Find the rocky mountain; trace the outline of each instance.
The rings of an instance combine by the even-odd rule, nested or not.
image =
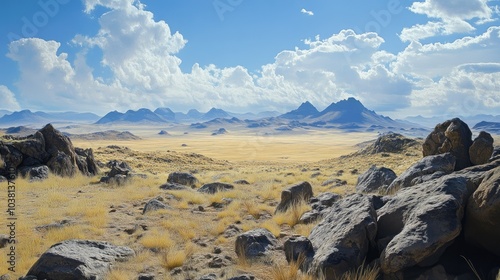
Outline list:
[[[128,110],[126,113],[122,113],[115,111],[111,112],[107,114],[96,122],[96,124],[107,124],[115,122],[141,123],[143,122],[154,123],[163,123],[167,121],[164,118],[148,109],[143,108],[136,111],[132,110]]]
[[[500,122],[491,122],[484,121],[477,123],[473,128],[474,130],[478,130],[485,131],[496,134],[500,134]]]
[[[231,118],[231,117],[228,113],[221,109],[213,108],[212,107],[209,111],[201,116],[201,120],[212,120],[218,118]]]
[[[100,117],[92,113],[63,112],[58,112],[50,113],[38,111],[37,112],[33,112],[29,110],[21,110],[23,111],[18,111],[5,115],[0,118],[0,125],[5,126],[39,125],[51,122],[53,123],[74,122],[86,122],[90,123],[95,122]]]
[[[6,110],[0,110],[0,117],[4,116],[5,115],[10,114],[13,112]]]
[[[319,111],[308,101],[307,101],[303,103],[296,109],[286,113],[280,116],[281,118],[297,120],[298,119],[303,119],[309,117],[313,117],[319,114]]]
[[[176,119],[176,115],[171,109],[167,108],[158,108],[153,112],[160,116],[164,119],[168,121],[175,121]]]

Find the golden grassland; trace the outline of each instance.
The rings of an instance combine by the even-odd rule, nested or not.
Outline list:
[[[135,258],[123,263],[118,263],[108,275],[108,279],[133,279],[143,272],[155,273],[161,279],[183,279],[224,270],[226,277],[248,272],[262,279],[268,279],[271,270],[274,279],[311,279],[309,275],[302,275],[293,264],[287,265],[282,254],[277,253],[271,261],[254,263],[239,259],[234,252],[235,236],[224,235],[229,226],[236,226],[244,231],[259,227],[266,228],[277,237],[294,234],[308,235],[314,225],[297,224],[301,214],[310,209],[305,202],[297,205],[284,214],[273,215],[282,190],[289,185],[302,181],[310,181],[315,194],[330,192],[345,194],[353,192],[358,175],[374,164],[391,168],[399,174],[421,156],[418,147],[403,154],[375,155],[339,157],[357,150],[354,144],[375,138],[374,134],[320,134],[281,136],[253,140],[248,136],[214,137],[156,138],[133,141],[115,141],[73,142],[76,147],[93,148],[96,159],[104,163],[113,159],[126,161],[137,172],[147,174],[147,179],[135,178],[125,186],[100,185],[98,177],[77,176],[73,178],[62,178],[52,175],[44,182],[30,182],[21,178],[16,179],[17,219],[16,237],[17,273],[10,273],[4,265],[0,266],[0,275],[7,273],[16,278],[25,274],[42,253],[55,243],[72,238],[109,241],[114,244],[129,246],[136,252]],[[234,190],[213,195],[202,194],[191,189],[179,191],[166,191],[159,188],[173,171],[190,171],[200,180],[200,184],[217,181],[230,183],[240,179],[248,180],[249,185],[236,185]],[[172,269],[186,265],[195,266],[196,256],[212,253],[214,246],[219,246],[224,254],[231,258],[234,264],[227,268],[213,269],[198,264],[197,271],[187,271],[171,276]],[[172,208],[142,215],[142,210],[146,202],[153,198],[160,198]],[[323,182],[335,179],[348,182],[343,186],[335,186]],[[67,220],[66,226],[49,228],[42,226]],[[6,249],[0,249],[0,263],[6,263]],[[6,221],[6,213],[1,210],[0,219]],[[222,208],[211,207],[213,203],[223,204]],[[1,200],[6,202],[6,192],[2,192]],[[188,147],[180,147],[185,141]],[[226,204],[227,199],[231,199],[232,203]],[[108,146],[119,144],[118,148]]]

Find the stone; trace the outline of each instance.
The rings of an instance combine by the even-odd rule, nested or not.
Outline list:
[[[235,276],[228,279],[229,280],[254,280],[255,278],[255,276],[248,274],[242,274],[244,275]]]
[[[456,158],[450,153],[427,156],[423,158],[411,166],[391,183],[388,189],[389,192],[413,186],[417,184],[438,178],[453,172],[455,168]]]
[[[332,206],[335,202],[342,198],[338,194],[326,192],[328,193],[323,193],[317,196],[310,199],[310,203],[312,210],[304,213],[299,219],[299,223],[303,224],[307,224],[312,223],[320,219],[328,213],[328,208]]]
[[[215,183],[211,183],[205,184],[197,190],[198,192],[210,194],[214,194],[218,192],[224,191],[228,191],[234,189],[234,186],[230,184],[218,182],[213,182]]]
[[[127,176],[129,174],[130,170],[125,168],[119,167],[121,166],[115,165],[117,166],[113,166],[109,172],[107,174],[108,177],[115,177],[117,175],[122,175]]]
[[[65,177],[70,177],[75,175],[76,173],[77,168],[76,167],[76,162],[73,166],[73,162],[71,157],[65,153],[60,151],[56,151],[56,154],[52,156],[52,157],[47,163],[48,166],[52,172],[60,176]]]
[[[124,261],[136,255],[133,250],[127,247],[113,245],[107,242],[83,240],[67,240],[60,243],[55,244],[42,254],[38,260],[31,268],[27,274],[42,279],[73,280],[104,280],[111,267],[115,262]]]
[[[166,183],[162,185],[158,188],[165,190],[184,190],[189,188],[187,186],[175,183]]]
[[[207,274],[202,276],[197,280],[217,280],[217,275],[215,274],[211,273],[209,274]]]
[[[310,261],[314,255],[314,249],[312,244],[310,240],[303,236],[293,236],[289,238],[284,242],[284,250],[286,259],[288,263],[293,262],[300,262],[302,270],[307,270],[307,265]]]
[[[111,160],[105,165],[109,168],[112,169],[114,167],[119,167],[120,169],[124,169],[129,171],[130,172],[134,171],[132,169],[126,162],[117,160]],[[119,146],[118,149],[120,149]]]
[[[370,145],[361,150],[360,153],[365,154],[391,153],[400,153],[404,151],[409,147],[417,145],[417,141],[413,139],[407,138],[400,134],[391,132],[391,133],[384,134],[378,137],[373,144]]]
[[[5,165],[5,168],[17,168],[23,161],[23,154],[17,149],[11,145],[5,144],[1,142],[0,143],[0,154],[1,158]]]
[[[260,228],[258,229],[251,230],[237,236],[235,243],[235,252],[239,257],[252,258],[263,256],[267,254],[271,250],[275,249],[278,245],[278,241],[271,232],[266,229]]]
[[[466,241],[471,244],[478,246],[499,256],[500,256],[500,183],[500,166],[487,172],[478,188],[468,200],[465,223],[464,224],[464,233]]]
[[[11,144],[18,150],[26,157],[31,157],[35,159],[41,163],[46,161],[50,158],[50,154],[47,153],[45,149],[45,140],[43,135],[39,130],[32,135],[25,137],[21,138],[20,141],[15,141]]]
[[[143,215],[149,212],[156,211],[163,209],[170,209],[172,208],[163,203],[157,199],[150,199],[146,204],[143,209]]]
[[[237,180],[233,182],[235,184],[247,185],[251,184],[247,181],[243,179],[239,179],[241,180]]]
[[[374,246],[377,232],[377,220],[376,213],[374,209],[371,196],[360,194],[352,194],[336,202],[329,208],[329,212],[318,225],[313,228],[309,237],[314,249],[315,253],[309,266],[309,274],[318,276],[323,274],[326,279],[335,279],[346,272],[350,270],[358,268],[364,261],[370,248]]]
[[[358,177],[356,188],[356,192],[367,193],[371,193],[376,192],[385,191],[394,180],[397,176],[393,170],[383,167],[379,168],[375,166],[371,166],[367,171]]]
[[[80,171],[84,174],[88,176],[94,176],[98,174],[99,172],[99,168],[93,154],[93,150],[91,148],[87,149],[75,148],[75,152],[77,155],[77,165]]]
[[[31,181],[39,181],[47,179],[49,176],[49,167],[45,165],[42,165],[38,166],[33,166],[23,167],[19,170],[22,176],[27,178]]]
[[[4,234],[0,234],[0,248],[5,248],[7,245],[9,241],[9,236]]]
[[[196,177],[189,173],[178,172],[174,172],[169,174],[167,181],[169,183],[175,183],[188,186],[194,188],[198,182],[198,180]]]
[[[288,187],[282,191],[281,196],[281,200],[276,209],[275,213],[281,212],[285,212],[291,207],[295,204],[301,201],[308,201],[313,196],[313,192],[310,183],[306,182],[301,182],[294,185]]]
[[[455,171],[460,170],[465,168],[471,166],[471,163],[469,155],[469,150],[472,144],[472,133],[469,128],[468,125],[458,118],[454,118],[454,119],[446,121],[437,125],[431,133],[426,138],[422,146],[423,152],[423,156],[435,155],[449,152],[456,158]]]
[[[400,190],[382,207],[377,211],[378,217],[378,225],[377,242],[379,247],[381,268],[385,274],[392,274],[417,265],[426,266],[435,264],[444,251],[455,239],[460,234],[462,227],[461,223],[464,213],[464,208],[471,191],[468,187],[468,180],[463,176],[451,174],[440,178]]]
[[[76,172],[78,170],[76,162],[76,157],[75,149],[70,139],[59,131],[54,128],[51,124],[47,124],[45,127],[40,130],[42,135],[45,140],[45,150],[51,157],[47,164],[53,173],[62,176],[73,176]]]
[[[469,149],[470,160],[473,165],[479,165],[487,163],[493,153],[494,148],[493,145],[494,140],[490,134],[482,130],[474,140],[472,144]]]

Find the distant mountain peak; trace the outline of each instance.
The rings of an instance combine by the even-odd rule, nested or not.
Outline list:
[[[296,109],[282,115],[280,117],[288,119],[298,119],[313,116],[319,113],[319,112],[309,101],[305,101],[307,102],[304,102]]]

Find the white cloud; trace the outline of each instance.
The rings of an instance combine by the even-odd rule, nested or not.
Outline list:
[[[0,109],[13,111],[18,109],[19,111],[20,107],[16,99],[14,94],[5,86],[4,85],[0,85],[0,100],[3,100],[0,104]]]
[[[482,24],[493,21],[494,12],[487,4],[487,0],[460,0],[456,1],[438,0],[426,0],[423,2],[415,2],[410,6],[409,10],[417,14],[422,14],[434,19],[438,19],[438,21],[431,21],[425,24],[418,24],[408,28],[404,28],[400,35],[401,41],[415,41],[440,35],[449,35],[459,33],[469,33],[477,29],[468,21],[477,19],[476,24]]]
[[[303,8],[302,8],[300,12],[309,16],[313,16],[315,14],[311,11],[309,11]]]

